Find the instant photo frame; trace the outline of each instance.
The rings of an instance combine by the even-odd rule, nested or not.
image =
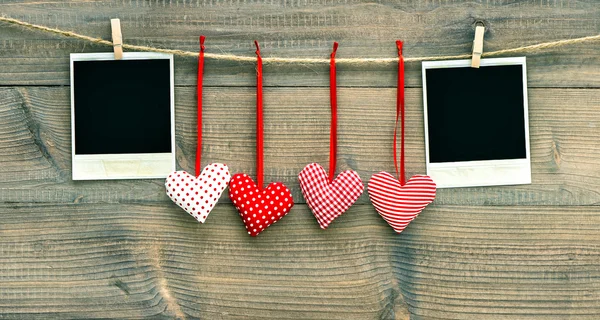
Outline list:
[[[525,57],[509,58],[482,59],[479,69],[471,68],[471,60],[433,61],[422,62],[426,159],[427,173],[435,182],[439,188],[530,184],[531,178],[526,63]]]
[[[70,55],[72,159],[72,180],[138,179],[163,178],[175,170],[175,141],[173,56],[167,53],[139,53],[124,53],[122,59],[116,61],[113,53],[94,53],[74,54]]]

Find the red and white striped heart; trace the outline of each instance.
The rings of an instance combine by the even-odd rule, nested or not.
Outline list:
[[[348,210],[351,205],[355,203],[362,193],[364,189],[362,181],[357,173],[351,170],[347,170],[341,173],[330,183],[327,175],[323,167],[316,163],[311,163],[304,168],[299,174],[299,181],[302,192],[307,204],[320,225],[321,229],[326,229],[332,221]]]
[[[425,207],[435,199],[436,193],[436,185],[430,176],[422,175],[416,175],[410,178],[403,187],[400,183],[394,176],[387,172],[381,172],[372,176],[368,184],[368,191],[370,199],[377,211],[383,218],[397,233],[401,233],[418,215]]]
[[[207,217],[218,201],[225,188],[227,187],[231,177],[228,167],[224,164],[217,163],[213,163],[206,166],[197,178],[184,171],[177,171],[172,173],[166,178],[165,185],[167,193],[173,202],[183,209],[198,221],[204,223]]]

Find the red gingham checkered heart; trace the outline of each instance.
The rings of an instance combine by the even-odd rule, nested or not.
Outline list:
[[[436,185],[430,177],[425,175],[416,175],[409,179],[404,186],[388,172],[382,172],[373,175],[368,184],[368,191],[370,199],[377,211],[383,218],[397,233],[401,233],[408,225],[426,206],[434,200],[436,193]]]
[[[304,168],[298,175],[301,189],[307,204],[316,218],[322,229],[326,229],[331,222],[345,212],[360,196],[364,189],[362,181],[357,173],[351,170],[347,170],[341,173],[330,183],[327,175],[323,167],[316,163],[311,163]]]
[[[207,217],[218,201],[222,193],[227,186],[231,177],[227,166],[219,163],[213,163],[206,166],[197,178],[184,171],[177,171],[172,173],[166,178],[165,183],[166,191],[171,200],[183,209],[198,221],[204,223]]]
[[[270,184],[261,191],[253,180],[246,174],[237,173],[233,176],[230,183],[229,195],[232,202],[239,212],[248,232],[252,236],[256,236],[272,224],[278,221],[289,213],[294,203],[292,196],[288,188],[280,182],[275,182]]]

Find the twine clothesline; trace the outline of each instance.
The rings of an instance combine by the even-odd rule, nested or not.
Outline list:
[[[487,57],[536,51],[598,40],[600,40],[600,34],[597,35],[547,42],[531,45],[494,51],[484,52],[482,56]],[[0,21],[26,28],[77,39],[108,46],[114,46],[111,41],[84,35],[73,32],[30,23],[20,20],[12,18],[0,16]],[[133,45],[124,43],[122,47],[128,50],[164,53],[187,57],[198,57],[199,53],[195,52],[175,49],[166,49],[147,46]],[[329,64],[330,60],[325,58],[305,58],[263,57],[263,63],[318,64]],[[340,58],[335,60],[339,64],[361,65],[370,64],[387,64],[397,62],[397,58]],[[205,52],[205,59],[223,60],[239,62],[255,62],[257,58],[249,56],[243,56],[228,54],[218,54]],[[412,57],[405,57],[404,62],[414,62],[434,60],[445,60],[470,58],[472,54],[463,54],[459,55],[432,56]]]

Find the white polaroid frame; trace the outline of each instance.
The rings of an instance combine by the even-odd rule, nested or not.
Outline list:
[[[174,95],[173,54],[137,52],[124,52],[122,60],[170,59],[170,88],[171,140],[171,153],[125,154],[76,155],[75,147],[75,131],[74,68],[74,61],[89,61],[114,60],[114,53],[86,53],[70,54],[71,105],[72,163],[72,180],[99,180],[122,179],[140,179],[165,178],[176,169],[175,144]]]
[[[438,188],[509,185],[531,184],[531,171],[530,152],[528,106],[526,62],[526,57],[482,59],[480,66],[522,65],[523,86],[526,151],[526,159],[495,160],[430,163],[429,150],[429,138],[427,100],[427,88],[426,69],[466,67],[471,67],[471,60],[434,61],[422,62],[422,69],[424,112],[425,136],[427,174],[435,181]]]

